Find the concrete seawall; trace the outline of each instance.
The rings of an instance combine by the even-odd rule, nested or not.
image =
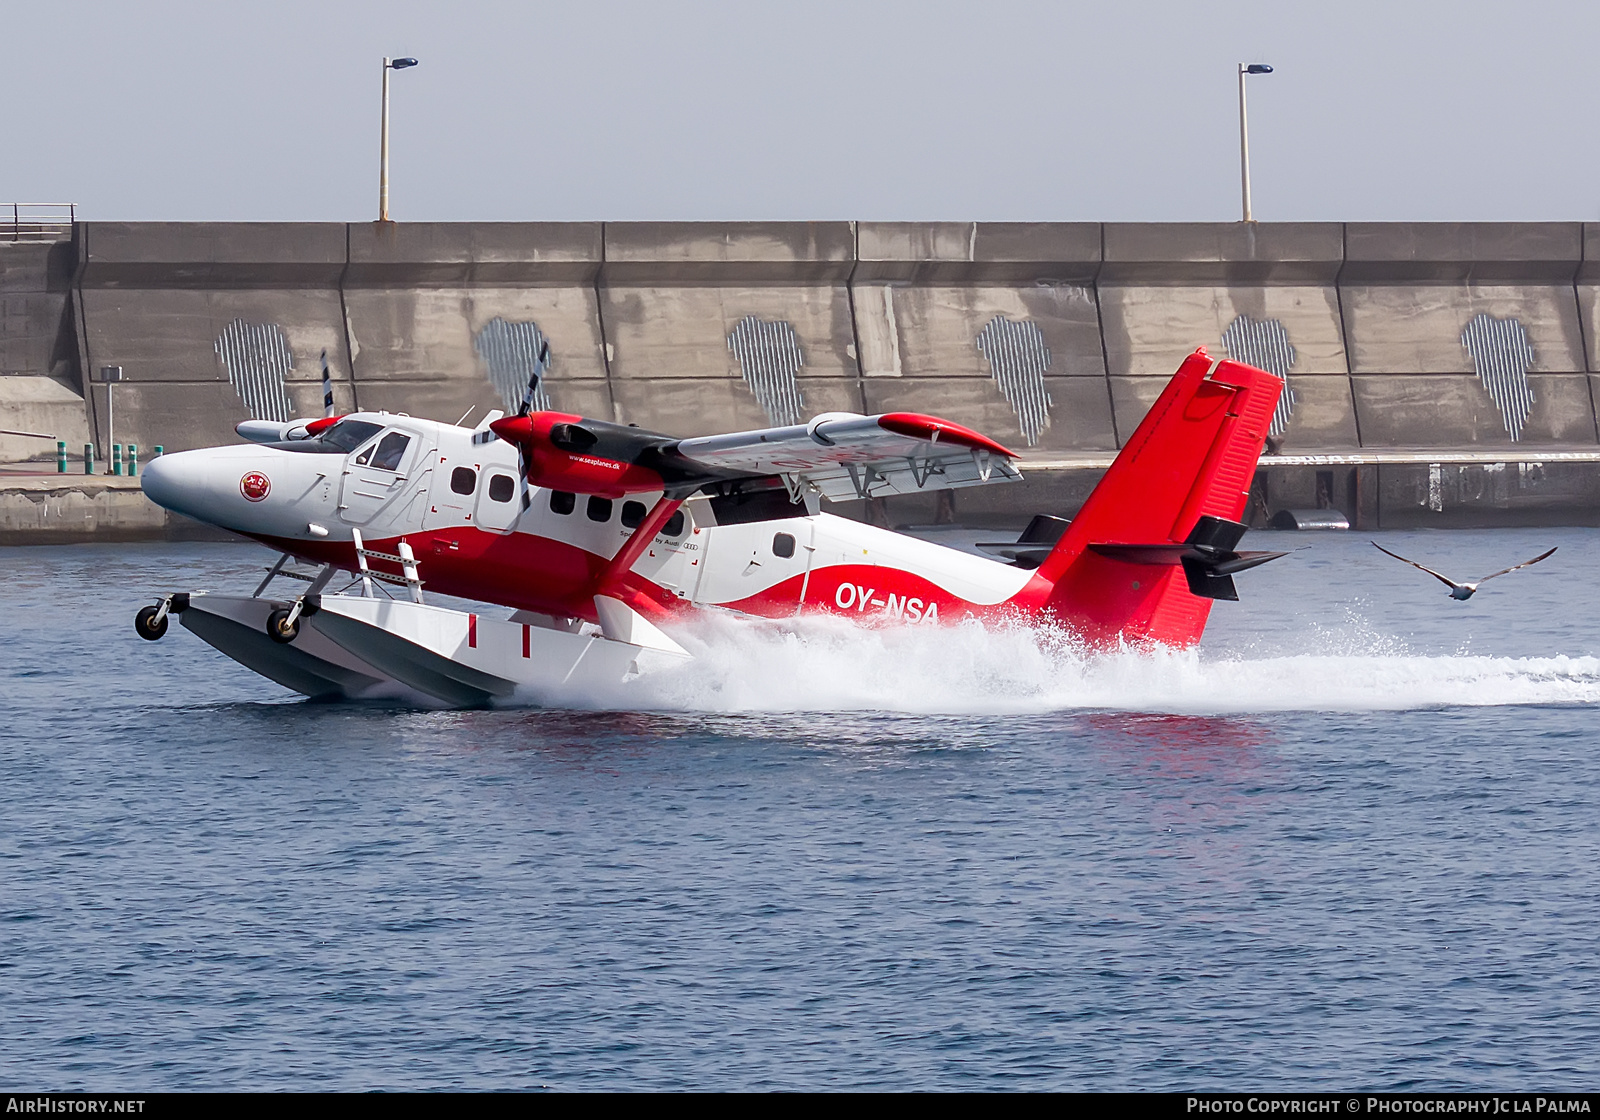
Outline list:
[[[686,435],[790,422],[825,411],[925,410],[967,423],[1019,449],[1029,483],[956,497],[962,519],[1011,519],[1033,510],[1070,512],[1186,353],[1198,345],[1285,374],[1290,387],[1251,510],[1258,521],[1277,509],[1333,505],[1368,527],[1543,522],[1600,523],[1600,436],[1593,397],[1600,312],[1600,224],[1354,224],[822,223],[413,223],[401,224],[77,223],[69,241],[0,246],[0,427],[58,435],[76,455],[85,441],[185,448],[231,441],[241,418],[320,414],[320,355],[327,352],[339,405],[454,418],[515,402],[540,341],[551,345],[548,406]],[[0,436],[0,461],[55,453],[46,442]],[[93,369],[123,366],[112,420]],[[911,521],[951,513],[913,499],[880,516]]]

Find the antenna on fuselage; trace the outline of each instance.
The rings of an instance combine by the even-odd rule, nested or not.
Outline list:
[[[331,375],[326,350],[321,351],[321,367],[324,411],[324,418],[336,416]]]

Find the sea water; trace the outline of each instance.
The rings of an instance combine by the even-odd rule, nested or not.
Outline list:
[[[826,619],[779,624],[708,618],[682,633],[694,664],[607,690],[578,690],[478,712],[305,702],[218,654],[178,626],[153,645],[134,636],[133,610],[166,590],[250,590],[271,556],[255,546],[210,544],[0,549],[0,1075],[28,1089],[683,1088],[1208,1089],[1592,1088],[1600,1068],[1600,875],[1594,831],[1600,797],[1599,533],[1579,530],[1383,533],[1382,544],[1464,579],[1561,547],[1550,561],[1492,582],[1466,604],[1354,534],[1253,534],[1246,547],[1301,549],[1237,579],[1243,602],[1218,604],[1199,652],[1087,654],[1058,632],[1021,625],[861,628]]]

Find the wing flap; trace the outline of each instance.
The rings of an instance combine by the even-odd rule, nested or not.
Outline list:
[[[785,476],[793,490],[811,489],[832,500],[848,500],[1020,480],[1012,451],[976,432],[947,420],[911,413],[893,413],[870,416],[830,412],[805,424],[681,440],[673,449],[676,455],[708,469]]]

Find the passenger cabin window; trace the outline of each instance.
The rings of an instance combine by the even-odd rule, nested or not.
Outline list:
[[[796,540],[793,535],[781,532],[776,534],[773,539],[772,550],[775,556],[782,558],[791,558],[795,555]]]
[[[378,470],[398,471],[411,438],[399,432],[389,432],[376,446],[371,455],[370,465]]]
[[[513,496],[515,485],[512,477],[504,474],[495,474],[491,476],[488,491],[489,497],[496,502],[509,502]]]
[[[624,502],[620,519],[623,526],[630,529],[636,529],[641,525],[646,516],[646,508],[642,503],[632,500]]]
[[[667,523],[663,531],[667,537],[676,537],[682,534],[685,524],[685,516],[681,510],[674,513]]]
[[[606,522],[610,520],[613,509],[613,503],[611,499],[595,496],[589,496],[587,503],[586,511],[588,519],[598,522]]]
[[[575,510],[576,496],[572,493],[552,490],[550,494],[549,504],[552,512],[561,515],[570,515]]]
[[[454,493],[462,495],[471,495],[475,490],[477,478],[476,472],[472,468],[458,467],[451,472],[451,488]]]

